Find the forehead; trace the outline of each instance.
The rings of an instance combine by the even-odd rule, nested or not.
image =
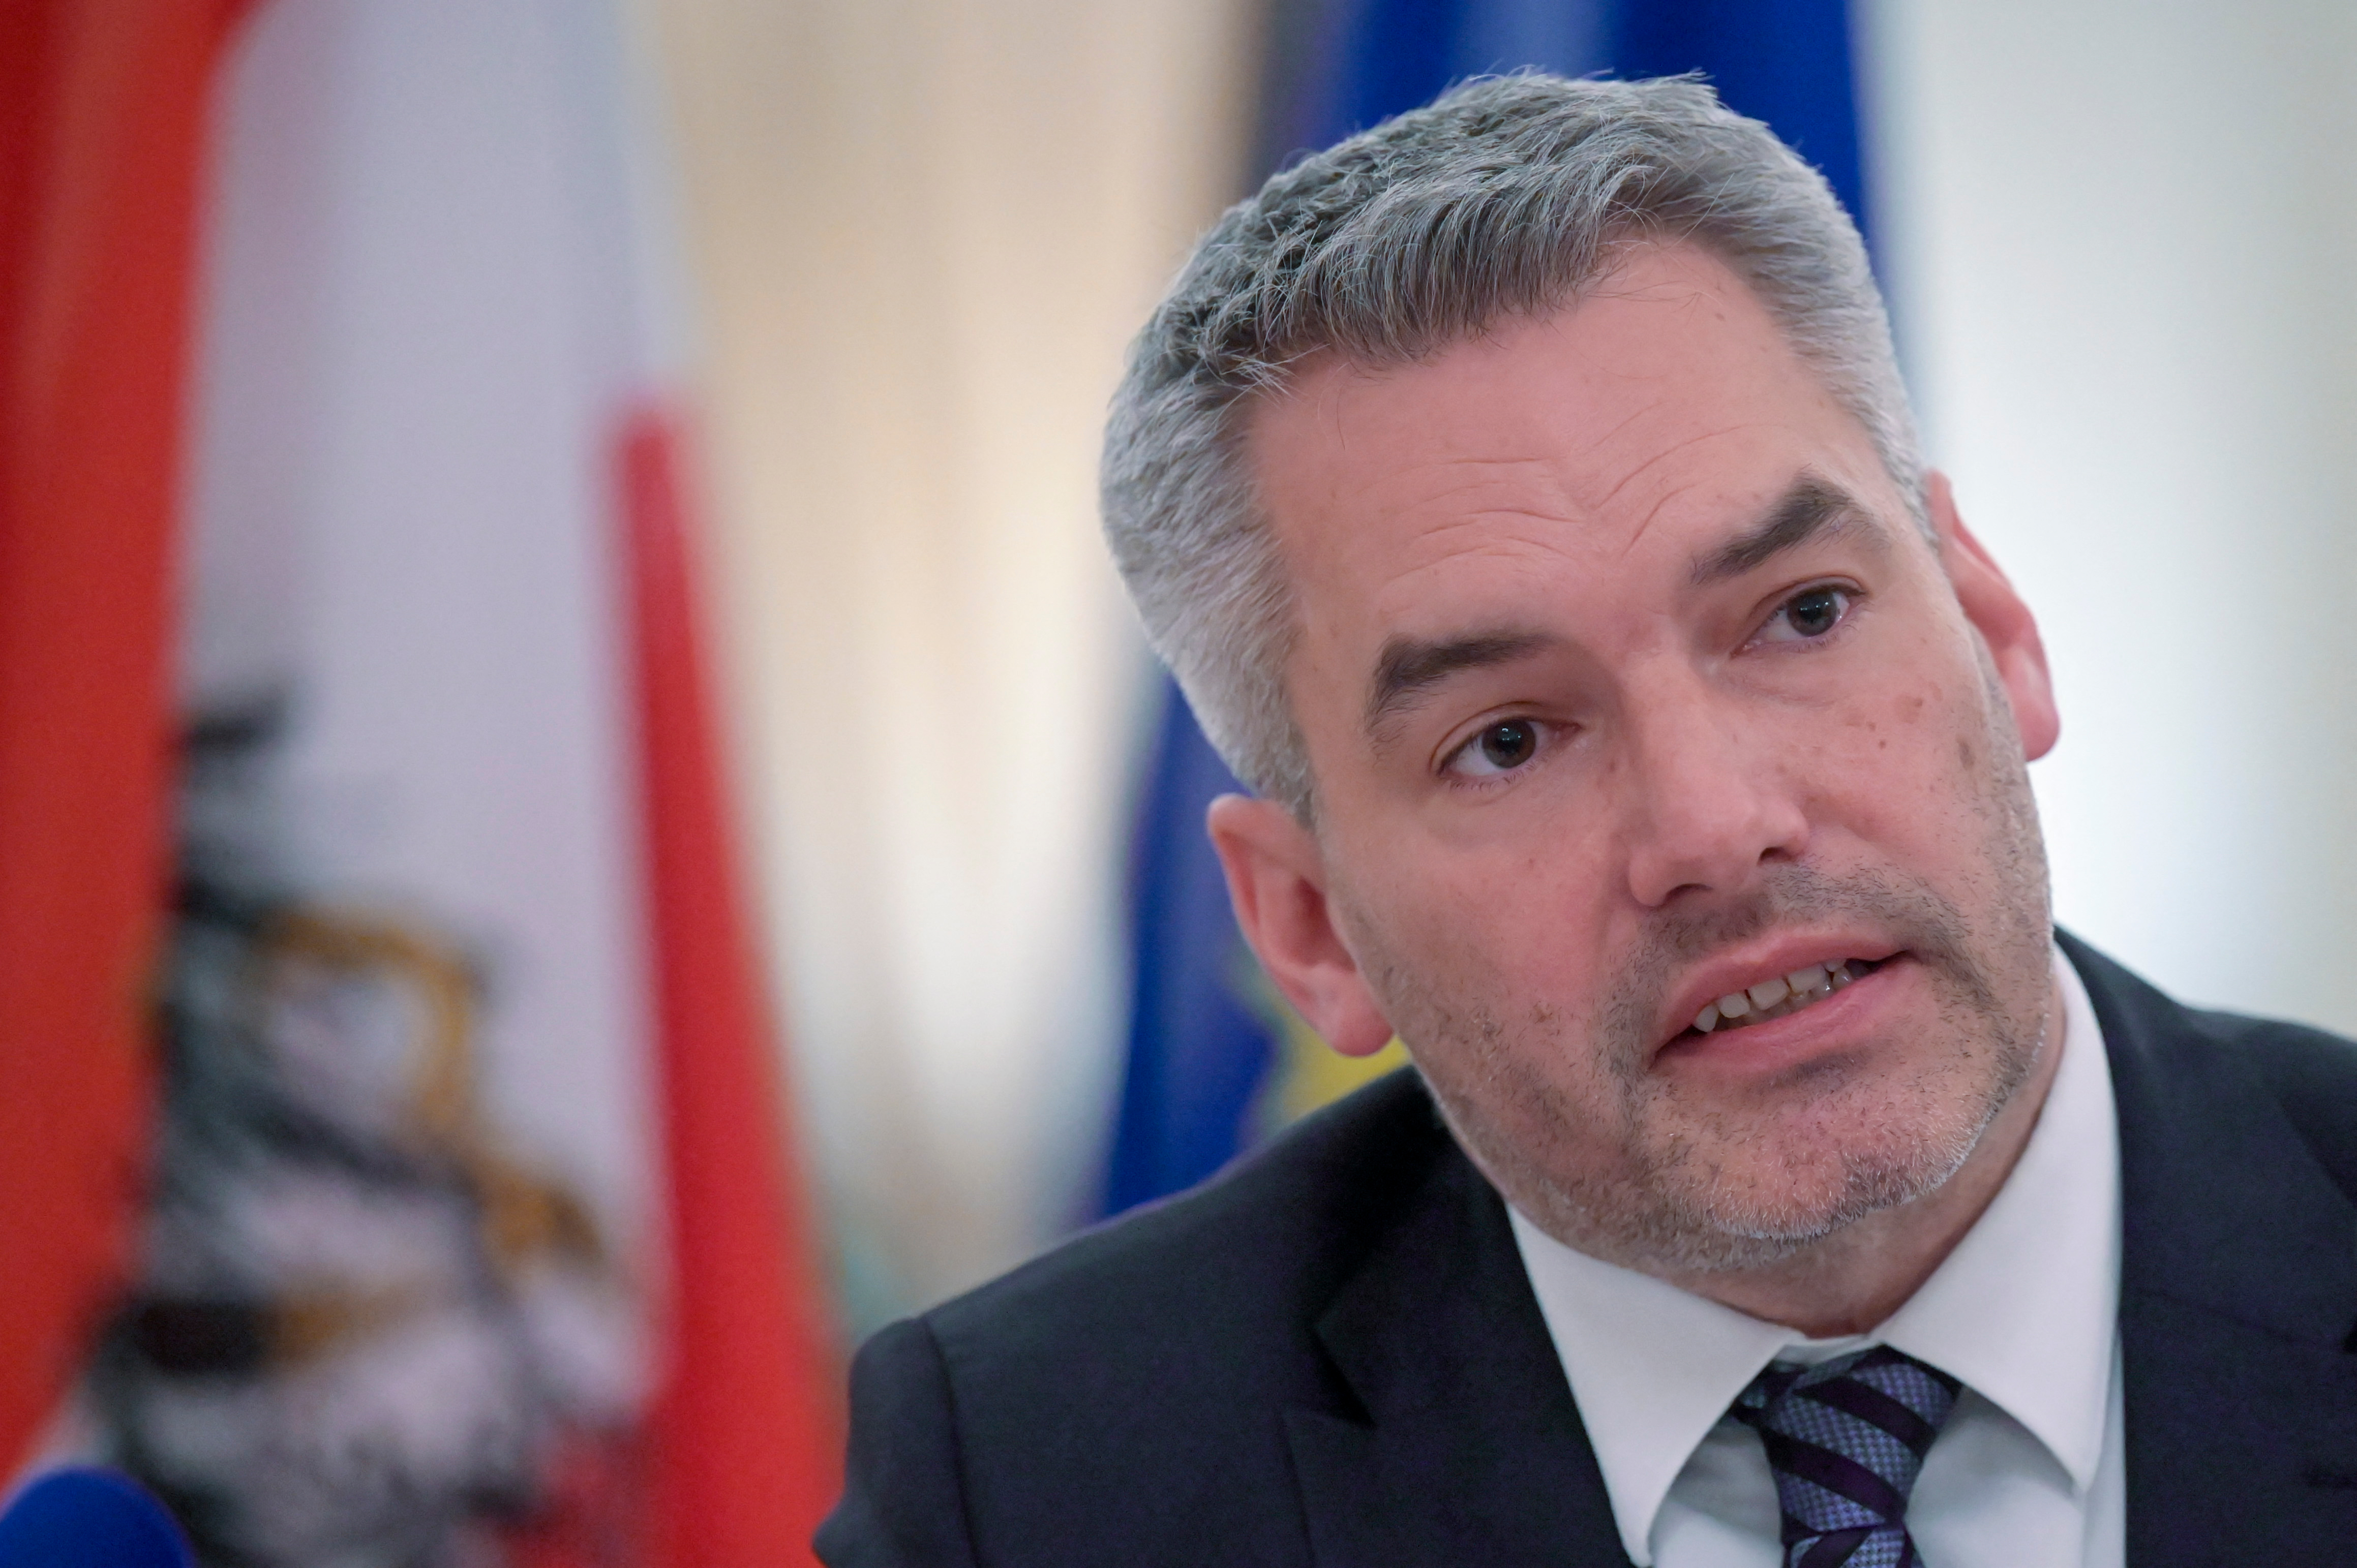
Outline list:
[[[1647,573],[1680,576],[1698,545],[1757,515],[1805,470],[1878,500],[1891,496],[1864,429],[1833,400],[1746,285],[1715,258],[1690,247],[1641,247],[1574,306],[1546,317],[1513,319],[1412,366],[1373,370],[1330,358],[1308,364],[1286,390],[1254,410],[1244,451],[1291,575],[1309,650],[1357,628],[1372,637],[1474,612],[1463,600],[1565,574],[1603,591]]]

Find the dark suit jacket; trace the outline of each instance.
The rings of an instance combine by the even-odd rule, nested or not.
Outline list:
[[[1446,1134],[1418,1079],[1405,1072],[1351,1097],[1197,1192],[1097,1230],[979,1291],[876,1335],[856,1359],[847,1491],[817,1543],[834,1568],[906,1564],[1192,1565],[1626,1565],[1601,1477],[1512,1239],[1501,1201]],[[2187,1010],[2068,937],[2108,1045],[2122,1140],[2128,1563],[2136,1565],[2357,1563],[2357,1046],[2308,1028]]]

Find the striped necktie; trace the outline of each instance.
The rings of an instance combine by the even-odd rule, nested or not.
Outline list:
[[[1902,1522],[1908,1498],[1928,1450],[1954,1405],[1962,1384],[1945,1374],[1888,1347],[1875,1347],[1811,1367],[1774,1362],[1738,1397],[1729,1414],[1760,1431],[1779,1494],[1786,1568],[1918,1568],[1921,1559]]]

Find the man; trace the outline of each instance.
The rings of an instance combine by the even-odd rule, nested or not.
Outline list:
[[[831,1563],[1983,1565],[2344,1562],[2357,1544],[2357,1052],[2313,1031],[2186,1011],[2050,927],[2043,853],[2025,768],[2059,727],[2033,619],[1921,461],[1862,245],[1820,178],[1695,82],[1596,83],[1526,77],[1479,82],[1281,174],[1210,234],[1141,339],[1107,441],[1107,529],[1143,618],[1217,744],[1258,796],[1221,800],[1209,819],[1243,930],[1274,981],[1338,1051],[1405,1041],[1418,1069],[1362,1091],[1200,1191],[1095,1234],[871,1342],[856,1369],[850,1484],[819,1545]]]

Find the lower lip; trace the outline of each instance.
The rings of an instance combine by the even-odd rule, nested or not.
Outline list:
[[[1860,1045],[1912,979],[1918,965],[1905,955],[1893,955],[1868,974],[1799,1011],[1760,1023],[1703,1034],[1689,1029],[1666,1043],[1656,1055],[1655,1066],[1676,1069],[1694,1068],[1752,1074],[1780,1070]]]

